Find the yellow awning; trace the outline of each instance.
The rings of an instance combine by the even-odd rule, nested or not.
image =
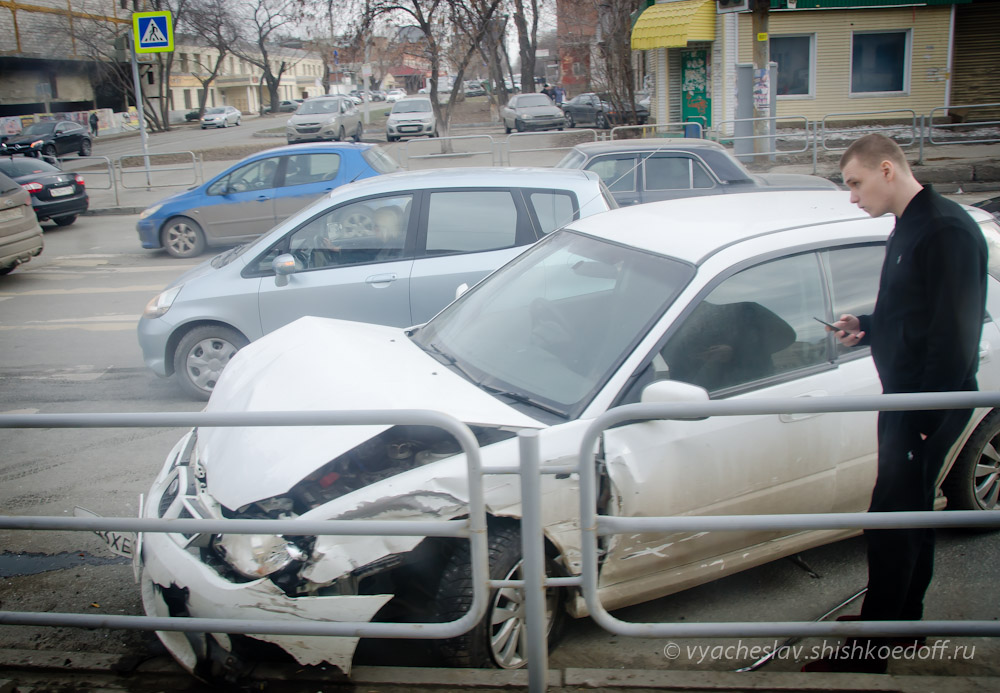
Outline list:
[[[715,41],[716,5],[715,0],[675,0],[658,3],[645,9],[636,22],[631,35],[631,47],[635,50],[644,50],[669,47],[684,47],[691,41]]]

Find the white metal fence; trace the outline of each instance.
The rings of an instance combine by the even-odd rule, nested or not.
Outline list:
[[[1000,391],[802,399],[792,398],[739,402],[722,400],[696,403],[626,405],[609,411],[592,421],[583,436],[576,465],[543,465],[539,451],[539,430],[519,432],[519,463],[508,467],[483,467],[474,434],[462,423],[442,413],[422,410],[219,413],[82,414],[0,415],[0,428],[217,427],[249,426],[422,424],[442,428],[455,437],[466,456],[469,497],[468,518],[448,521],[303,520],[216,520],[0,516],[0,529],[35,530],[238,533],[243,534],[426,536],[465,538],[471,543],[473,601],[467,614],[448,623],[288,622],[260,620],[152,617],[0,611],[0,624],[199,632],[320,635],[398,638],[448,638],[469,631],[485,616],[490,589],[512,587],[525,590],[527,648],[531,691],[544,691],[547,685],[545,589],[555,587],[580,589],[593,619],[604,628],[620,635],[675,637],[854,636],[947,635],[1000,636],[1000,623],[993,621],[634,623],[613,618],[603,607],[598,590],[599,536],[629,532],[714,531],[979,526],[1000,527],[1000,512],[923,512],[804,514],[740,516],[616,517],[598,514],[595,451],[603,430],[624,422],[657,419],[852,411],[1000,407]],[[540,479],[542,474],[579,474],[582,574],[560,578],[546,577]],[[484,475],[519,474],[521,483],[523,580],[489,580]]]

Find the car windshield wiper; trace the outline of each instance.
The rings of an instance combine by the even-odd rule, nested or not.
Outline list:
[[[433,343],[424,344],[418,343],[421,348],[427,352],[435,354],[441,360],[452,367],[473,384],[482,388],[482,384],[457,362],[455,357],[445,352],[437,345]]]
[[[528,405],[556,415],[562,418],[567,418],[566,412],[542,403],[522,393],[509,391],[494,387],[480,384],[480,387],[491,394],[509,398],[516,402]]]

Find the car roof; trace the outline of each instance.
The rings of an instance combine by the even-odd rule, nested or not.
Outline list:
[[[565,169],[518,167],[462,167],[460,168],[428,169],[413,171],[404,171],[366,178],[335,189],[330,195],[350,197],[409,189],[422,189],[442,187],[521,187],[536,188],[563,187],[591,183],[599,183],[600,179],[595,173],[578,169]]]
[[[586,234],[697,264],[720,249],[742,241],[783,231],[869,218],[867,214],[851,203],[848,191],[801,191],[754,192],[730,195],[683,198],[630,206],[572,222],[568,228]],[[892,227],[862,225],[870,235],[876,235]]]
[[[613,140],[600,142],[587,142],[578,144],[573,148],[591,156],[608,153],[628,151],[667,150],[675,150],[679,149],[693,151],[727,151],[723,145],[710,140],[695,138],[645,138],[643,139]]]

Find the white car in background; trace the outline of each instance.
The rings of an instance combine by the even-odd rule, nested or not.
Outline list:
[[[386,136],[388,142],[393,142],[405,137],[427,136],[438,137],[436,118],[430,98],[426,96],[420,95],[401,99],[395,102],[386,120]]]
[[[870,218],[839,191],[761,193],[649,203],[580,219],[545,237],[422,325],[408,329],[310,317],[299,320],[246,347],[229,365],[205,410],[209,412],[430,409],[444,412],[470,425],[487,468],[517,464],[519,429],[536,430],[543,465],[576,463],[584,431],[596,416],[623,404],[879,394],[881,387],[867,347],[846,349],[816,319],[871,310],[893,217]],[[456,520],[468,514],[466,462],[452,436],[424,426],[203,427],[187,433],[169,454],[144,506],[146,517]],[[144,534],[140,564],[143,601],[149,616],[266,618],[292,622],[367,620],[451,621],[464,614],[473,598],[467,540],[417,537],[190,535]],[[631,421],[603,431],[592,459],[598,470],[597,512],[613,516],[858,512],[866,509],[876,474],[876,413],[863,411],[802,415],[722,416],[698,420]],[[857,533],[852,531],[741,531],[615,535],[602,539],[598,584],[603,605],[610,610],[653,599]],[[979,409],[941,472],[938,506],[997,511],[1000,411]],[[358,639],[164,632],[157,635],[189,670],[244,659],[251,639],[273,643],[304,665],[328,663],[348,672]],[[523,667],[523,598],[506,587],[491,591],[484,620],[463,636],[434,643],[442,660],[455,666]],[[543,522],[550,575],[577,576],[581,569],[578,475],[542,475]],[[492,579],[515,579],[521,574],[520,501],[517,479],[501,474],[484,476]],[[979,387],[1000,389],[1000,328],[991,316],[983,324]],[[548,589],[549,630],[554,639],[565,616],[585,617],[587,608],[576,589]],[[1000,316],[1000,281],[989,278],[988,315]],[[990,235],[999,232],[990,215],[974,216]]]
[[[220,106],[206,109],[201,120],[201,129],[205,129],[209,127],[224,128],[233,125],[240,126],[242,113],[234,107],[230,106]]]
[[[387,91],[385,100],[388,102],[394,103],[407,96],[407,91],[400,89],[392,89]]]

